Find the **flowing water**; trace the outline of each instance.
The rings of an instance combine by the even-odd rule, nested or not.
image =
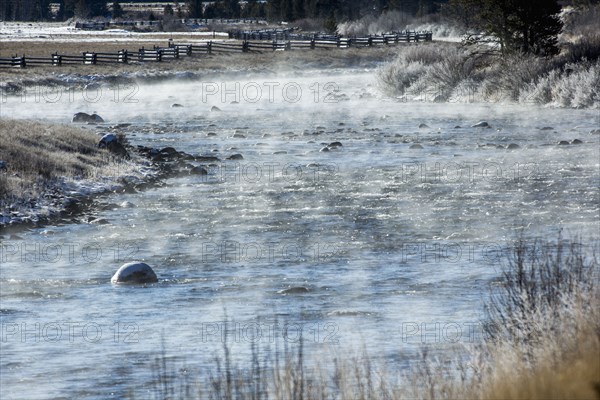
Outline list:
[[[171,146],[189,153],[225,157],[240,152],[244,159],[218,162],[209,167],[209,175],[170,178],[165,186],[139,193],[104,196],[96,215],[109,224],[63,224],[28,230],[2,242],[0,281],[1,361],[0,398],[119,398],[133,388],[141,398],[148,396],[152,360],[161,353],[188,356],[188,366],[210,366],[226,340],[237,363],[248,362],[252,341],[262,348],[297,348],[301,331],[306,353],[327,364],[335,355],[350,355],[361,349],[391,365],[402,366],[425,343],[436,351],[481,340],[482,303],[489,285],[498,277],[508,248],[518,235],[556,239],[559,229],[588,238],[599,238],[600,136],[589,133],[600,125],[598,111],[542,109],[532,105],[410,103],[379,98],[374,71],[318,71],[313,74],[146,85],[116,89],[103,86],[63,94],[42,88],[24,98],[3,98],[2,117],[41,119],[66,122],[75,111],[96,111],[112,124],[131,123],[126,129],[130,142],[159,148]],[[113,286],[109,278],[122,263],[141,259],[155,268],[160,283],[143,287]],[[582,140],[580,145],[557,145],[559,140]],[[484,119],[492,128],[470,127]],[[336,140],[343,146],[319,151]],[[123,202],[131,202],[136,207],[118,207]]]

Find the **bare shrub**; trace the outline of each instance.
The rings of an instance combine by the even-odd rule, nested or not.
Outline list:
[[[578,39],[564,45],[564,50],[561,55],[563,60],[567,62],[579,62],[583,60],[594,61],[600,59],[600,34],[596,32],[588,35],[581,36]]]
[[[482,89],[482,95],[489,99],[508,99],[514,101],[518,100],[522,90],[526,89],[529,84],[536,83],[537,80],[552,69],[553,65],[547,60],[529,55],[515,54],[511,54],[497,59],[497,62],[491,64],[487,70]]]

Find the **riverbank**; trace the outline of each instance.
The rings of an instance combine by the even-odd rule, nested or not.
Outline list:
[[[107,193],[140,189],[149,184],[156,183],[165,175],[165,171],[128,144],[123,135],[115,135],[128,151],[126,156],[98,146],[101,135],[115,131],[116,127],[91,125],[89,129],[65,125],[13,120],[0,120],[0,232],[16,230],[26,226],[36,226],[59,221],[100,224],[105,222],[94,217],[93,213],[81,216],[87,211],[92,211],[93,198]]]

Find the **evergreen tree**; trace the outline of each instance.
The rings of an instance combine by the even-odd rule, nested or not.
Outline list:
[[[518,51],[542,55],[549,55],[558,53],[557,38],[562,29],[562,23],[558,15],[560,8],[556,0],[530,0],[526,2],[521,2],[517,0],[485,0],[481,1],[469,0],[451,0],[449,6],[455,15],[461,16],[463,21],[467,20],[470,27],[478,29],[488,36],[496,39],[500,45],[503,51]]]
[[[107,14],[106,0],[87,0],[87,2],[89,9],[90,17],[103,16]]]
[[[203,18],[203,7],[202,3],[204,3],[200,0],[187,0],[188,12],[188,17],[191,18]]]
[[[112,5],[112,18],[122,18],[124,14],[123,8],[121,6],[119,1],[117,0],[115,0]]]

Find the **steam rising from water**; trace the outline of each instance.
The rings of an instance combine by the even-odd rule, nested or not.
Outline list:
[[[553,236],[560,227],[588,236],[597,236],[598,206],[598,136],[588,133],[599,122],[597,112],[488,104],[426,104],[393,102],[379,96],[372,73],[356,73],[270,78],[241,81],[175,82],[121,89],[120,93],[103,85],[89,90],[102,93],[96,102],[85,101],[77,92],[54,103],[9,97],[2,105],[2,116],[36,118],[67,122],[77,111],[97,112],[111,124],[131,123],[123,129],[132,143],[220,157],[206,177],[193,176],[170,179],[167,186],[135,194],[112,195],[102,201],[108,205],[131,201],[136,208],[106,207],[97,214],[111,223],[107,225],[76,224],[46,227],[23,233],[20,239],[3,242],[0,280],[2,287],[2,386],[3,395],[13,396],[31,383],[22,374],[53,378],[35,382],[41,393],[62,394],[91,389],[97,394],[115,371],[110,365],[124,358],[139,366],[155,355],[163,336],[168,350],[182,354],[200,354],[197,364],[211,363],[211,355],[221,348],[218,323],[227,315],[240,325],[238,333],[252,324],[301,324],[308,339],[307,352],[323,354],[366,346],[370,352],[392,361],[399,350],[410,354],[422,341],[414,326],[456,323],[464,329],[461,341],[467,341],[468,324],[479,322],[482,291],[498,275],[503,253],[522,227],[528,236]],[[109,278],[121,263],[140,258],[155,268],[161,283],[148,288],[110,287]],[[78,326],[73,340],[48,341],[55,322],[87,325],[86,337]],[[234,355],[242,360],[248,355],[249,340],[233,341]],[[442,350],[455,343],[431,335],[426,337]],[[278,336],[278,344],[294,346],[293,333]],[[584,145],[557,146],[558,140],[584,140]],[[84,368],[90,360],[98,359],[99,371]],[[243,160],[225,161],[227,155],[243,154]],[[485,119],[492,128],[470,128]],[[21,341],[22,322],[31,329]],[[320,151],[336,140],[343,146]],[[26,366],[19,362],[26,356],[36,362]],[[105,126],[89,127],[101,133]]]

